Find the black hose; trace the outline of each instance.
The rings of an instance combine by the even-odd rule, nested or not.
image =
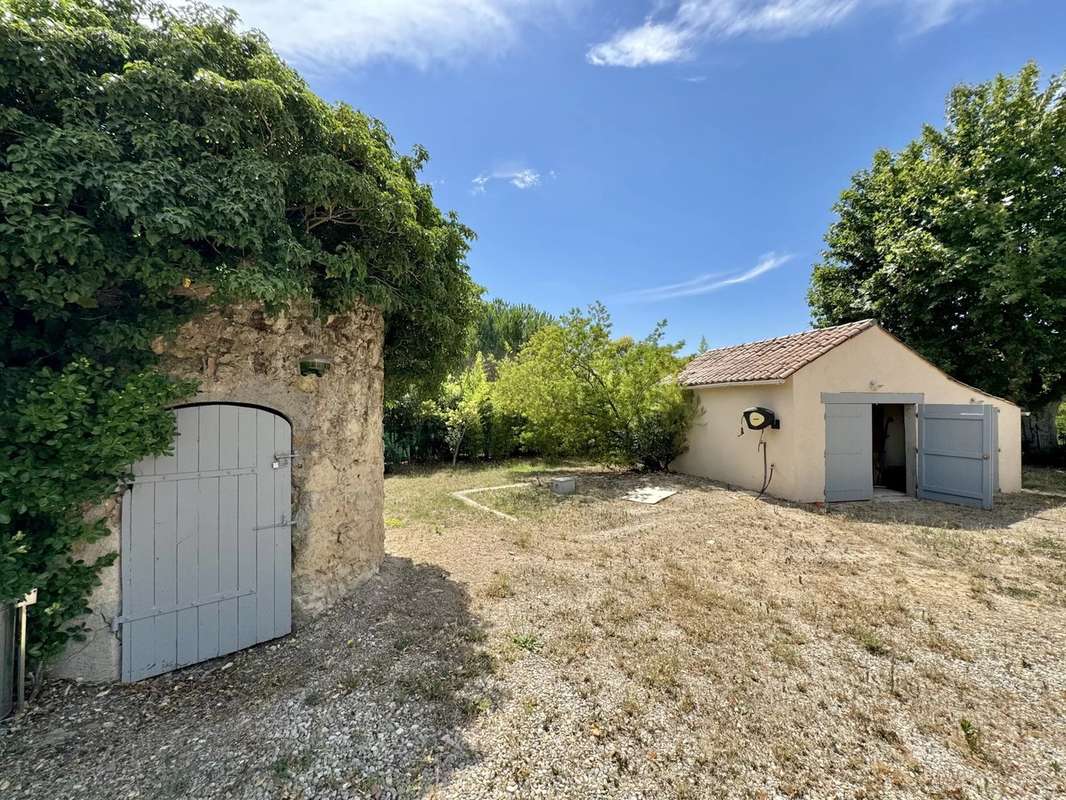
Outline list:
[[[758,447],[763,450],[764,472],[764,477],[763,484],[756,498],[757,500],[761,498],[768,488],[772,480],[774,470],[774,466],[768,466],[768,461],[767,446],[761,433]]]

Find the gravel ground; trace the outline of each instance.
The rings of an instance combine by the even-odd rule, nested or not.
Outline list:
[[[29,713],[0,729],[0,798],[493,798],[1062,797],[1066,792],[1066,502],[1042,473],[1039,491],[1003,498],[992,513],[917,502],[854,505],[825,510],[764,501],[699,480],[579,469],[580,496],[557,501],[544,488],[553,471],[516,463],[501,468],[415,471],[386,480],[387,551],[381,573],[352,597],[285,640],[134,685],[101,688],[52,681]],[[451,499],[452,491],[528,480],[532,487],[477,494],[478,501],[520,518],[512,524]],[[626,490],[652,482],[681,490],[655,507],[620,500]]]
[[[50,682],[32,711],[8,725],[0,742],[0,798],[19,798],[411,798],[477,757],[463,732],[471,717],[495,703],[494,689],[485,681],[492,668],[481,626],[470,614],[468,594],[436,567],[390,556],[371,583],[310,625],[283,640],[137,684],[107,687]]]

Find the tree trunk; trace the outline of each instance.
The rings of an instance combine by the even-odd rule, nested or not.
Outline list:
[[[457,460],[463,439],[465,435],[465,422],[460,431],[459,436],[453,451],[452,465],[453,469],[457,464]]]
[[[1058,445],[1058,437],[1056,425],[1056,417],[1062,401],[1054,401],[1043,406],[1032,410],[1022,417],[1022,433],[1023,449],[1027,452],[1047,452],[1055,449]]]

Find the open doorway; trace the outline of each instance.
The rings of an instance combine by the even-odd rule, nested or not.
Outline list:
[[[840,393],[834,394],[825,393],[823,397],[826,425],[826,484],[825,495],[827,502],[840,502],[879,499],[909,499],[917,496],[918,409],[923,397],[916,394]]]
[[[873,486],[875,495],[895,493],[904,494],[908,493],[908,463],[906,443],[905,408],[904,404],[872,404],[872,436]]]

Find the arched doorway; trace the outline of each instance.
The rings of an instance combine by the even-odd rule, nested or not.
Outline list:
[[[121,631],[121,680],[135,681],[239,650],[291,632],[291,485],[292,429],[288,419],[269,409],[247,405],[207,403],[175,408],[177,434],[172,455],[147,458],[134,466],[134,479],[123,497],[121,539],[122,612],[112,625]]]

